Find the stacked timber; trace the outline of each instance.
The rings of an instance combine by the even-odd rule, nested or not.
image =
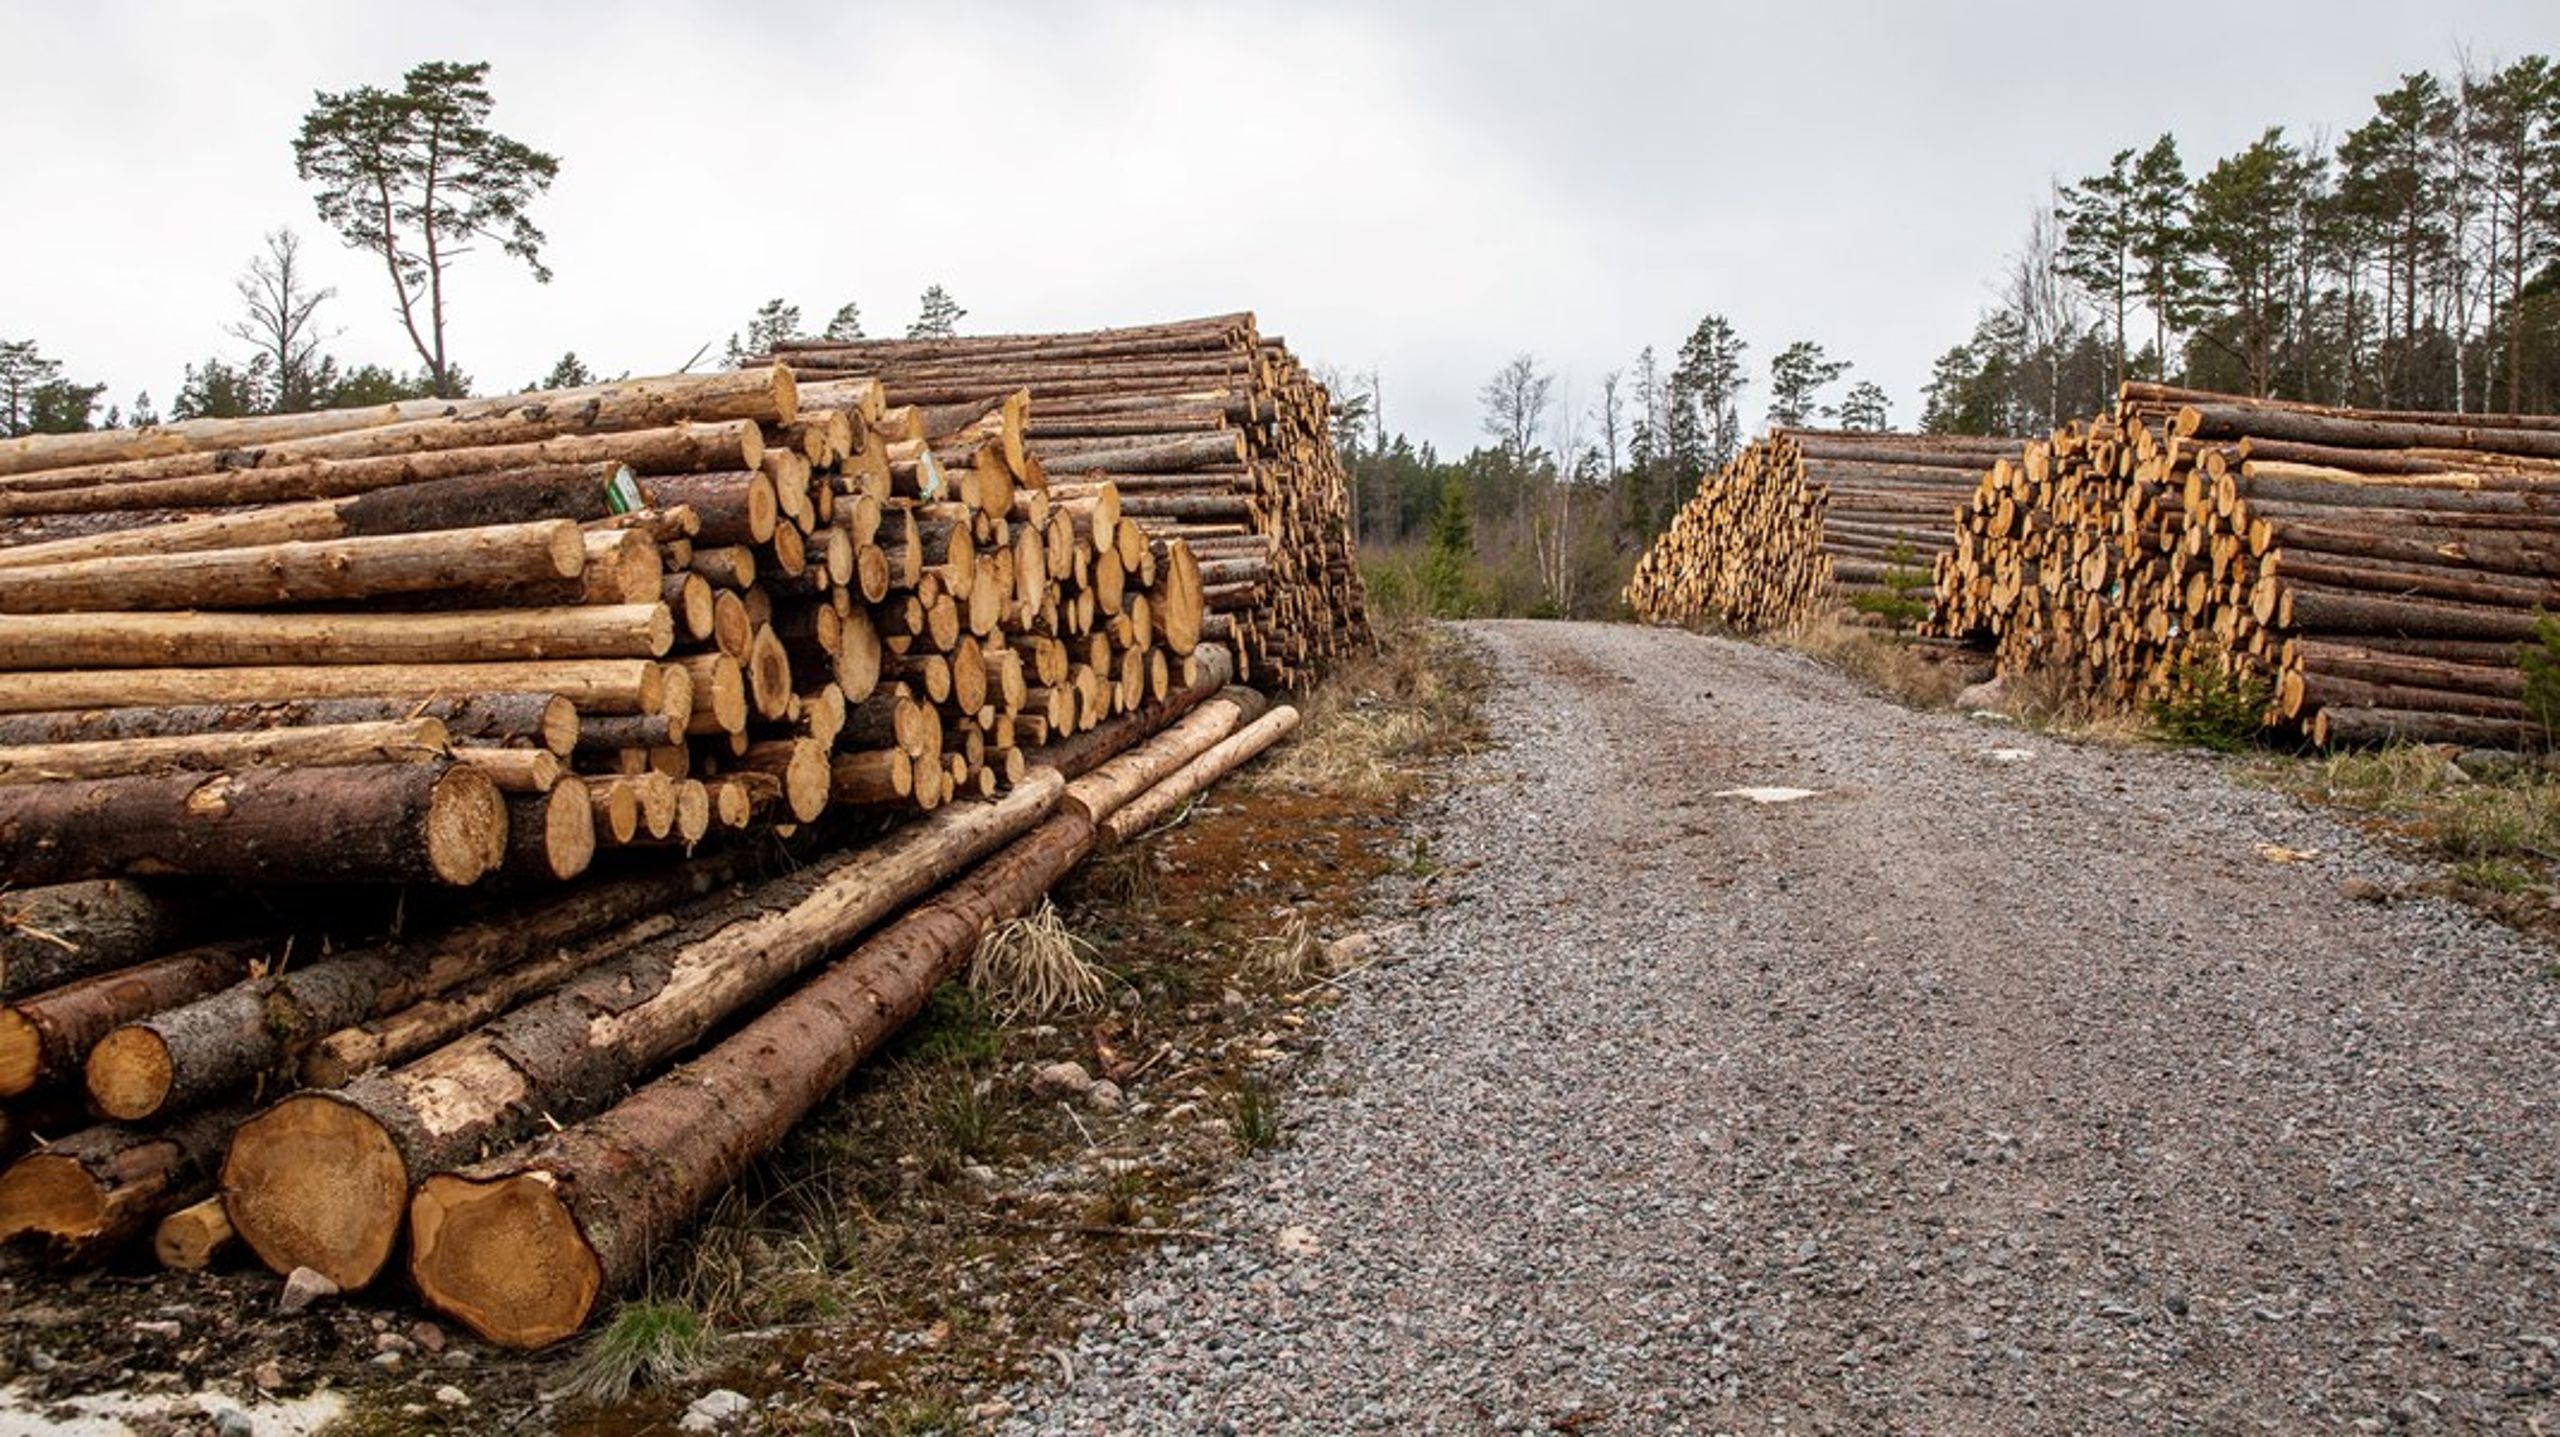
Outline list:
[[[786,344],[776,354],[809,377],[857,376],[879,381],[891,406],[913,406],[924,414],[971,413],[1025,387],[1038,397],[1009,459],[1045,476],[1053,502],[1074,512],[1116,486],[1119,512],[1150,541],[1186,540],[1200,561],[1209,611],[1203,632],[1235,650],[1244,678],[1269,687],[1300,688],[1333,656],[1368,642],[1364,590],[1352,555],[1347,481],[1331,441],[1330,397],[1277,338],[1260,336],[1250,313],[1215,318],[1075,333]],[[953,472],[984,467],[982,430],[931,444],[933,458]]]
[[[1018,386],[958,405],[892,407],[868,377],[803,382],[778,365],[577,390],[0,442],[0,1163],[0,1241],[36,1238],[58,1262],[93,1262],[151,1233],[164,1260],[193,1265],[234,1237],[282,1272],[308,1265],[358,1287],[394,1256],[417,1184],[599,1110],[757,1016],[886,920],[901,962],[862,970],[863,1033],[893,1029],[995,916],[1107,841],[1123,805],[1160,812],[1285,730],[1233,676],[1188,534],[1148,532],[1107,477],[1051,490],[1024,439],[1031,401]],[[722,1160],[648,1206],[659,1241],[858,1058],[860,1048],[746,1049],[773,1090],[696,1133]],[[457,1220],[440,1253],[489,1250]]]
[[[1950,635],[1990,638],[2006,673],[2045,668],[2107,702],[2149,702],[2171,697],[2206,665],[2265,686],[2268,722],[2323,744],[2399,740],[2523,746],[2548,738],[2526,705],[2517,651],[2560,591],[2560,419],[2532,416],[2363,411],[2256,400],[2135,382],[2124,387],[2115,412],[2033,443],[1989,475],[1959,524],[1958,544],[1939,572],[1937,625]]]
[[[2004,441],[1872,432],[1780,429],[1753,443],[1718,473],[1710,474],[1635,568],[1626,596],[1637,616],[1649,622],[1716,625],[1747,632],[1785,627],[1844,607],[1897,627],[1920,618],[1933,565],[1951,541],[1950,517],[1985,467],[2011,446]]]

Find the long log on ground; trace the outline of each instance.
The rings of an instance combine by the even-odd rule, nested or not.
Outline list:
[[[136,1122],[213,1100],[266,1074],[289,1073],[310,1046],[346,1028],[394,1013],[509,969],[547,958],[553,951],[587,936],[693,900],[728,881],[745,863],[744,855],[730,854],[615,878],[567,893],[518,903],[499,913],[441,934],[377,944],[302,964],[105,1032],[86,1058],[86,1082],[93,1101],[107,1117]]]
[[[2547,741],[2548,732],[2540,722],[2476,717],[2425,711],[2347,708],[2320,709],[2313,726],[2313,741],[2324,745],[2373,746],[2391,743],[2450,743],[2472,746],[2526,749]]]
[[[0,999],[49,989],[95,974],[131,965],[175,946],[190,930],[209,919],[209,905],[192,891],[145,880],[117,878],[0,891]]]
[[[75,1076],[91,1047],[120,1024],[190,1002],[241,980],[269,950],[260,940],[239,940],[197,947],[18,998],[0,1009],[0,1097],[11,1097]]]
[[[743,1005],[752,1002],[929,888],[944,874],[1023,832],[1054,807],[1064,782],[1053,777],[1028,781],[994,805],[957,807],[829,864],[759,890],[754,914],[632,954],[402,1069],[361,1077],[341,1091],[291,1096],[244,1124],[224,1165],[223,1188],[235,1226],[260,1258],[281,1273],[309,1265],[351,1291],[370,1283],[390,1256],[412,1184],[520,1137],[538,1121],[592,1111]]]
[[[564,756],[580,745],[582,722],[574,704],[552,693],[492,693],[440,699],[329,699],[250,704],[84,709],[0,716],[0,746],[65,744],[432,719],[442,725],[449,739],[536,745]],[[629,721],[655,724],[662,743],[667,722],[662,714]],[[5,985],[5,967],[0,965],[0,985]]]
[[[187,770],[206,772],[278,765],[311,768],[424,761],[445,756],[452,747],[442,723],[432,718],[407,720],[51,744],[0,746],[0,786],[68,780],[98,779]]]
[[[0,569],[0,613],[35,614],[122,610],[250,608],[438,591],[485,592],[578,578],[586,564],[584,537],[571,519],[361,538],[287,542],[189,552],[149,553]]]
[[[1297,708],[1281,704],[1222,740],[1107,816],[1099,828],[1099,842],[1107,848],[1126,843],[1152,830],[1189,800],[1275,744],[1300,722]]]
[[[1222,695],[1203,702],[1165,729],[1069,783],[1060,806],[1096,824],[1140,793],[1159,782],[1232,733],[1249,719],[1243,703]]]
[[[148,1230],[164,1214],[208,1195],[223,1145],[245,1110],[215,1109],[161,1128],[143,1131],[106,1124],[83,1130],[19,1159],[0,1174],[0,1244],[27,1239],[41,1240],[50,1259],[66,1267],[99,1261]]]
[[[253,769],[221,774],[180,774],[0,787],[0,870],[35,884],[140,873],[308,882],[414,880],[467,885],[492,870],[505,855],[505,810],[493,783],[469,767],[437,761],[329,769]]]
[[[1079,816],[1061,813],[984,862],[933,899],[911,911],[709,1052],[639,1091],[603,1115],[467,1172],[428,1176],[409,1205],[413,1279],[428,1302],[496,1343],[537,1348],[580,1331],[603,1297],[632,1285],[657,1250],[921,1008],[935,987],[965,964],[990,926],[1026,911],[1091,851],[1094,829]]]

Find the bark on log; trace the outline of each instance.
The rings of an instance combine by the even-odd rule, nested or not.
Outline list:
[[[413,1183],[518,1138],[536,1121],[590,1112],[720,1021],[928,889],[941,875],[1019,834],[1052,809],[1064,783],[1036,777],[997,804],[956,809],[780,886],[798,896],[685,941],[659,945],[599,970],[402,1070],[362,1077],[341,1091],[289,1097],[244,1125],[226,1161],[222,1187],[244,1241],[278,1272],[309,1265],[351,1291],[370,1283],[390,1256]]]
[[[659,1248],[919,1009],[936,986],[966,962],[989,927],[1028,910],[1091,850],[1094,830],[1079,816],[1060,814],[990,858],[935,898],[914,909],[720,1045],[594,1119],[462,1174],[429,1176],[410,1203],[411,1273],[427,1302],[493,1341],[515,1347],[542,1347],[580,1331],[602,1297],[629,1287]]]
[[[86,1129],[16,1161],[0,1174],[0,1242],[40,1239],[50,1260],[61,1266],[83,1265],[101,1260],[146,1231],[165,1213],[202,1198],[210,1189],[213,1166],[243,1110],[223,1108],[149,1131],[106,1125]]]
[[[440,591],[483,592],[578,578],[586,564],[585,542],[575,522],[561,519],[472,529],[123,556],[6,568],[0,584],[0,613],[29,614],[133,610],[264,607]]]
[[[271,703],[83,709],[0,716],[0,746],[62,744],[430,719],[440,722],[450,740],[533,744],[565,756],[581,743],[582,726],[576,706],[555,694],[497,692],[453,698],[425,699],[327,699]],[[666,726],[662,715],[636,721]]]
[[[210,921],[209,906],[195,894],[164,883],[118,878],[0,891],[0,999],[18,997],[133,964],[174,947],[189,931]]]
[[[0,615],[0,667],[15,671],[283,665],[409,665],[561,659],[646,659],[665,655],[674,640],[673,618],[662,602],[413,614],[105,613]]]
[[[193,948],[19,998],[0,1010],[0,1097],[13,1097],[76,1074],[91,1047],[119,1025],[188,1002],[240,980],[269,952],[263,940],[238,940]]]
[[[0,788],[0,870],[36,884],[128,874],[189,874],[206,877],[295,882],[417,880],[467,885],[493,869],[504,856],[505,814],[498,792],[488,779],[464,766],[435,762],[328,769],[273,769],[21,785]]]
[[[0,746],[0,786],[73,780],[90,780],[189,770],[203,772],[277,766],[307,768],[422,762],[448,755],[451,745],[441,721],[426,719],[50,744]],[[550,759],[546,750],[523,751]]]
[[[1099,828],[1099,843],[1109,848],[1126,843],[1152,830],[1186,802],[1279,741],[1299,723],[1299,712],[1293,707],[1285,705],[1274,708],[1227,737],[1106,816]]]
[[[74,671],[54,673],[0,673],[0,713],[50,712],[67,709],[257,703],[325,699],[404,699],[438,701],[494,692],[541,690],[569,700],[581,711],[620,714],[659,712],[666,692],[662,666],[645,660],[544,660],[494,663],[398,664]]]

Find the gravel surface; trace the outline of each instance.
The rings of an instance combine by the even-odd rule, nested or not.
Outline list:
[[[1391,935],[1285,1101],[1291,1139],[1191,1219],[1232,1240],[1152,1254],[1130,1278],[1118,1323],[1086,1332],[1066,1380],[1015,1393],[1014,1432],[2051,1432],[2560,1430],[2560,993],[2548,951],[2436,900],[2357,898],[2420,876],[2346,827],[2190,755],[2077,746],[1966,717],[1908,713],[1801,657],[1667,630],[1505,622],[1473,626],[1501,675],[1488,715],[1500,739],[1429,816],[1446,904]],[[1716,796],[1739,786],[1816,789],[1792,803]]]

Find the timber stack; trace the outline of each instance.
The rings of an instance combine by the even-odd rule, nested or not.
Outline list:
[[[2518,651],[2560,595],[2560,420],[2542,416],[2366,411],[2251,399],[2145,383],[2125,384],[2114,412],[2032,443],[1985,478],[1939,571],[1937,629],[1994,643],[2003,672],[2056,671],[2089,696],[2113,703],[2154,703],[2217,673],[2263,688],[2268,724],[2324,745],[2406,741],[2538,747],[2548,730],[2528,709]]]
[[[90,1264],[150,1236],[164,1262],[195,1266],[235,1240],[282,1274],[309,1266],[354,1291],[408,1253],[420,1292],[497,1340],[532,1345],[568,1335],[968,957],[985,928],[1286,733],[1296,714],[1232,684],[1236,671],[1188,532],[1150,532],[1107,476],[1050,487],[1025,438],[1031,398],[1018,384],[938,406],[890,405],[876,378],[801,379],[777,363],[736,373],[0,442],[0,1241],[36,1240],[58,1264]],[[520,1174],[540,1170],[567,1224],[529,1233]],[[1344,633],[1279,629],[1294,674]],[[1287,561],[1303,589],[1330,595],[1322,546]]]
[[[927,414],[966,413],[1026,387],[1039,398],[1012,457],[1044,476],[1053,501],[1071,509],[1116,486],[1120,512],[1152,541],[1186,540],[1200,561],[1210,614],[1203,632],[1233,648],[1245,680],[1267,687],[1299,689],[1332,657],[1369,642],[1364,593],[1351,548],[1347,481],[1332,442],[1329,396],[1278,338],[1260,336],[1250,313],[1145,326],[1069,333],[912,340],[808,341],[779,345],[776,355],[807,376],[876,379],[891,405],[912,406]],[[955,472],[983,466],[974,431],[931,445],[935,460]]]
[[[1751,445],[1720,471],[1710,474],[1637,566],[1626,595],[1638,617],[1649,622],[1717,625],[1748,633],[1786,627],[1845,607],[1875,622],[1903,628],[1925,615],[1933,563],[1951,542],[1950,518],[1983,471],[2011,443],[1965,437],[1779,428]]]

